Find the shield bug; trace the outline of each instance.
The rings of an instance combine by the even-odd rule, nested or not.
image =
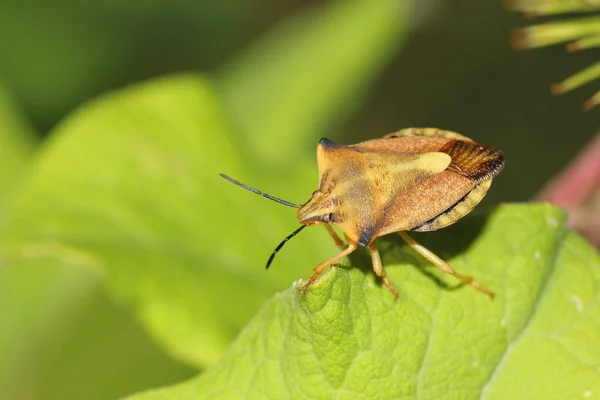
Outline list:
[[[409,128],[375,139],[352,145],[344,145],[322,138],[317,147],[317,156],[320,186],[307,202],[301,205],[290,203],[254,189],[221,173],[222,177],[239,186],[287,206],[298,208],[297,216],[301,226],[281,242],[272,253],[267,263],[267,269],[276,254],[286,242],[307,226],[323,224],[341,251],[316,266],[312,275],[301,289],[305,292],[323,271],[354,251],[360,246],[367,247],[371,256],[374,271],[397,298],[398,293],[387,278],[375,241],[377,237],[397,232],[407,244],[441,270],[456,277],[493,298],[494,293],[470,277],[458,273],[439,257],[407,235],[405,231],[432,231],[451,225],[470,212],[485,196],[495,176],[503,169],[504,155],[495,147],[480,144],[458,133],[432,128]],[[345,245],[330,225],[335,225],[343,231],[346,241]]]

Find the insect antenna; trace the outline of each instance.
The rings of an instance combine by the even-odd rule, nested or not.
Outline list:
[[[266,269],[268,269],[277,253],[285,244],[288,241],[306,227],[306,225],[302,225],[297,229],[285,238],[275,249],[269,258],[267,263],[266,265]]]
[[[291,207],[296,208],[300,208],[301,206],[275,197],[260,191],[256,189],[242,183],[226,175],[221,173],[220,176],[228,181],[249,191],[262,196],[266,198],[281,204]]]

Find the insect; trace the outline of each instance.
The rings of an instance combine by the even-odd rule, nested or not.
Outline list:
[[[439,257],[407,235],[405,231],[432,231],[451,225],[470,212],[485,196],[494,178],[504,167],[504,156],[498,148],[480,144],[460,134],[435,128],[407,128],[380,138],[353,145],[339,144],[325,138],[321,139],[317,147],[317,157],[319,173],[319,187],[307,202],[301,205],[290,203],[257,190],[222,174],[222,177],[239,186],[274,201],[298,209],[297,216],[301,226],[283,240],[274,250],[267,263],[267,269],[282,246],[307,226],[324,225],[340,251],[314,268],[314,272],[302,288],[304,293],[325,269],[356,250],[359,246],[368,247],[374,271],[397,299],[398,293],[387,278],[376,243],[377,237],[397,232],[407,244],[442,271],[452,275],[493,298],[495,294],[470,277],[455,271]],[[336,234],[331,225],[335,225],[343,231],[346,243]]]

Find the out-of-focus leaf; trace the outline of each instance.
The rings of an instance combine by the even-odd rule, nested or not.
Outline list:
[[[129,315],[107,299],[100,286],[98,276],[89,269],[93,260],[86,260],[76,253],[57,247],[38,248],[30,247],[31,259],[0,263],[0,366],[0,398],[15,400],[37,399],[60,400],[70,398],[97,400],[120,397],[149,387],[176,382],[191,376],[195,371],[168,358],[131,319]]]
[[[97,277],[81,265],[86,262],[74,252],[50,245],[45,248],[24,246],[22,257],[15,259],[3,251],[0,255],[0,341],[0,398],[15,399],[29,399],[36,391],[39,372],[43,363],[61,348],[59,338],[72,327],[73,322],[88,302]],[[55,261],[52,253],[62,253],[60,262]],[[28,258],[35,258],[37,262],[31,262]]]
[[[103,289],[101,285],[95,285],[90,301],[85,301],[81,311],[73,321],[61,321],[63,325],[71,325],[64,335],[54,335],[46,348],[34,355],[35,367],[40,370],[36,380],[25,387],[36,395],[30,398],[50,400],[78,399],[95,400],[116,399],[147,388],[171,384],[187,379],[196,374],[197,370],[178,363],[168,356],[148,335],[131,314],[131,310],[113,301]],[[66,289],[63,293],[73,292],[73,287]],[[16,400],[18,397],[6,397]]]
[[[247,176],[238,165],[231,132],[220,111],[218,100],[207,81],[195,76],[179,76],[132,88],[89,105],[56,129],[21,191],[0,238],[0,259],[7,270],[25,259],[32,265],[43,268],[50,260],[58,265],[70,265],[73,257],[82,262],[76,265],[103,270],[110,288],[120,300],[133,305],[151,334],[161,342],[171,354],[192,365],[202,366],[215,360],[231,339],[273,292],[288,285],[304,273],[291,269],[277,268],[269,275],[263,270],[264,261],[275,242],[286,233],[280,220],[294,221],[293,211],[247,193],[220,178],[217,172],[226,171],[238,176]],[[302,238],[286,254],[296,258],[314,255],[319,240],[317,235]]]
[[[27,249],[57,246],[93,259],[106,274],[107,282],[121,300],[133,305],[153,336],[163,343],[171,354],[195,366],[203,366],[217,359],[227,344],[262,303],[275,291],[310,272],[303,259],[307,258],[315,264],[335,249],[324,252],[323,232],[303,236],[280,257],[282,261],[292,259],[288,266],[304,266],[303,270],[278,268],[266,275],[262,266],[270,250],[288,231],[294,218],[292,211],[244,192],[219,178],[218,173],[224,172],[251,183],[258,181],[256,168],[247,164],[250,155],[242,135],[235,135],[221,110],[220,98],[206,81],[191,75],[157,81],[106,97],[81,110],[52,132],[52,141],[41,156],[17,203],[8,225],[1,236],[3,253],[16,260],[29,256]],[[317,76],[311,86],[335,83],[321,88],[344,95],[328,95],[328,100],[307,115],[302,104],[295,108],[303,121],[314,127],[339,110],[337,103],[350,101],[373,75],[398,41],[403,4],[386,0],[374,6],[371,2],[342,2],[303,18],[304,26],[313,26],[314,34],[327,31],[334,38],[314,54],[305,49],[313,57],[329,54],[345,65],[344,76],[353,77],[337,81],[340,71],[329,66],[325,74],[322,65],[305,66],[301,74]],[[308,169],[308,156],[296,163],[297,170],[286,175],[297,184],[290,192],[305,199],[315,188],[306,184],[316,178],[313,156]],[[228,75],[242,82],[253,67],[242,63]],[[269,58],[275,49],[260,45],[253,55]],[[286,29],[288,39],[299,24],[297,20]],[[56,252],[54,262],[63,263],[62,252]],[[293,109],[286,109],[285,115],[291,117]]]
[[[0,397],[15,393],[13,390],[22,390],[24,385],[20,385],[18,379],[24,358],[20,356],[32,345],[29,340],[41,323],[39,316],[44,315],[52,306],[45,297],[45,308],[34,300],[35,296],[44,297],[47,293],[36,284],[43,284],[45,289],[51,290],[52,283],[47,280],[46,274],[36,275],[38,281],[28,284],[24,282],[25,275],[14,270],[7,269],[0,256],[0,327]],[[0,228],[3,224],[6,216],[6,209],[31,159],[35,145],[34,134],[6,88],[0,84]],[[60,276],[55,277],[60,280]]]
[[[0,398],[18,400],[37,398],[52,399],[78,398],[95,399],[115,398],[153,385],[167,384],[190,376],[191,369],[176,364],[146,339],[140,329],[117,312],[116,305],[103,303],[97,271],[93,271],[95,261],[58,244],[39,246],[23,244],[21,257],[14,258],[11,254],[4,252],[0,255],[0,357]],[[35,163],[34,154],[36,139],[33,132],[5,89],[0,86],[0,226],[3,223],[10,201],[30,166]],[[102,325],[109,332],[103,332],[99,329],[82,333],[89,312],[95,313],[92,319]],[[131,371],[144,362],[151,362],[141,374]],[[94,373],[80,367],[86,363],[94,363]],[[122,377],[126,371],[128,380],[111,380],[111,374]],[[127,353],[117,352],[119,345],[129,348]],[[85,362],[77,362],[77,356],[89,356]],[[74,355],[70,353],[70,349],[77,346],[78,353]],[[99,313],[98,303],[105,305]],[[73,362],[70,370],[68,363]]]
[[[200,365],[216,358],[229,339],[224,332],[233,335],[267,295],[259,290],[269,285],[244,275],[243,263],[228,255],[232,248],[223,240],[227,239],[243,245],[251,232],[225,233],[230,220],[224,212],[235,206],[232,200],[217,190],[219,185],[231,189],[217,174],[218,167],[236,171],[229,130],[221,117],[217,102],[205,80],[194,77],[179,77],[163,80],[107,97],[74,115],[52,134],[53,140],[40,156],[34,172],[26,183],[1,237],[3,257],[9,261],[38,256],[32,249],[60,248],[50,254],[59,263],[66,263],[65,255],[75,252],[105,270],[109,285],[125,300],[136,305],[141,316],[155,336],[164,340],[171,351],[189,363]],[[228,269],[212,268],[217,259],[230,260]],[[244,294],[245,301],[241,303],[228,295],[237,291]]]
[[[84,2],[77,0],[65,0],[58,4],[29,0],[3,1],[0,14],[0,76],[11,88],[28,111],[36,126],[51,127],[75,107],[100,93],[133,81],[175,70],[212,65],[238,47],[253,30],[258,19],[264,16],[264,10],[251,2],[134,0],[126,1],[115,0]]]
[[[8,91],[4,86],[0,85],[0,226],[4,217],[4,206],[12,194],[14,186],[18,181],[29,162],[35,146],[35,140],[33,132],[18,108],[15,105]]]
[[[368,86],[398,49],[408,30],[407,14],[408,0],[340,0],[326,3],[297,14],[292,20],[287,20],[272,30],[220,73],[221,91],[239,127],[248,134],[241,139],[246,146],[249,154],[271,166],[277,162],[285,162],[288,166],[291,159],[296,159],[299,147],[305,149],[315,145],[317,137],[330,132],[331,124],[345,118],[364,95]]]
[[[383,260],[389,276],[401,294],[397,300],[375,280],[366,255],[352,256],[352,264],[361,268],[337,268],[330,271],[304,295],[297,286],[275,296],[258,314],[216,365],[195,379],[183,384],[134,396],[136,400],[165,399],[179,400],[253,398],[340,399],[519,399],[549,399],[584,398],[600,391],[600,342],[597,333],[600,328],[600,258],[593,248],[564,228],[564,213],[548,205],[509,205],[501,207],[487,218],[474,217],[434,235],[429,246],[444,255],[455,254],[448,259],[457,270],[475,275],[479,281],[495,290],[497,295],[494,302],[468,286],[454,287],[456,280],[440,275],[429,266],[424,269],[405,263],[410,256],[399,240],[383,240]],[[448,281],[453,290],[439,283]]]

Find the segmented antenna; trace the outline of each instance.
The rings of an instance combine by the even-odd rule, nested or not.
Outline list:
[[[221,173],[220,176],[228,181],[249,191],[262,196],[268,199],[290,207],[296,208],[300,208],[301,206],[275,197],[260,191],[256,189],[242,183],[226,175]]]
[[[306,227],[306,225],[302,225],[283,240],[275,249],[269,258],[267,263],[266,265],[266,269],[268,269],[278,251],[284,246],[287,241],[288,241]]]

